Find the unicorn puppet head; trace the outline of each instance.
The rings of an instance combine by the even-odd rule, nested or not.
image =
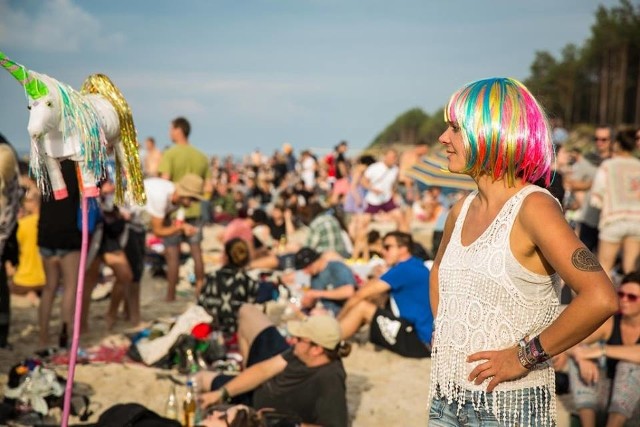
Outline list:
[[[59,100],[55,91],[51,91],[45,82],[35,73],[26,69],[25,67],[8,59],[4,53],[0,52],[0,64],[4,68],[22,84],[29,99],[29,105],[28,109],[31,111],[28,127],[29,134],[32,139],[37,140],[54,127],[54,123],[59,120]]]
[[[46,90],[47,93],[36,98],[27,92],[29,96],[29,104],[28,108],[30,112],[27,130],[32,141],[38,141],[46,134],[53,132],[59,132],[58,125],[61,120],[60,100],[57,90]],[[46,76],[41,76],[35,77],[35,73],[32,73],[34,79],[40,83],[45,84],[45,88],[47,88],[46,84],[44,83]]]
[[[96,180],[104,174],[104,164],[106,140],[100,127],[98,117],[90,103],[78,92],[66,85],[46,75],[29,70],[25,67],[10,60],[4,53],[0,51],[0,65],[18,80],[24,88],[29,104],[30,115],[27,128],[31,141],[30,171],[36,180],[41,191],[45,195],[53,194],[55,199],[61,199],[67,196],[66,186],[59,168],[59,160],[70,159],[79,163],[82,180],[82,191],[85,196],[97,196]]]

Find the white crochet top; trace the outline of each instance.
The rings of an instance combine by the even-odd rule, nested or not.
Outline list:
[[[477,386],[468,380],[468,376],[475,366],[484,362],[466,363],[467,356],[478,351],[497,350],[515,346],[524,336],[535,337],[558,317],[560,284],[558,275],[539,275],[524,268],[515,258],[510,249],[510,232],[524,199],[534,191],[549,192],[534,185],[527,185],[506,202],[494,220],[478,239],[468,246],[461,244],[461,232],[469,207],[477,192],[473,192],[465,200],[439,267],[439,304],[435,324],[430,396],[458,402],[458,408],[462,407],[466,396],[471,396],[475,408],[483,406],[505,425],[555,425],[555,381],[553,368],[548,364],[529,372],[525,377],[499,384],[491,394],[486,393],[487,381]],[[530,413],[534,419],[520,419],[522,412]]]

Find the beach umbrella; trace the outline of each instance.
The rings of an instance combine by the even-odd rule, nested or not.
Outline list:
[[[451,173],[448,169],[448,160],[443,152],[438,152],[424,157],[416,164],[411,167],[406,173],[410,177],[429,187],[439,187],[446,191],[464,190],[471,191],[478,188],[472,178],[464,174]]]

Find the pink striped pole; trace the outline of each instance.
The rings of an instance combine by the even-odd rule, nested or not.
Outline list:
[[[73,385],[79,344],[79,340],[81,325],[81,319],[83,300],[83,293],[87,258],[88,246],[88,198],[82,195],[81,205],[82,219],[82,238],[80,260],[76,295],[75,310],[73,333],[65,392],[63,410],[61,423],[62,427],[67,427],[70,413]]]

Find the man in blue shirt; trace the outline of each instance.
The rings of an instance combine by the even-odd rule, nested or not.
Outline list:
[[[383,241],[384,259],[391,268],[378,279],[371,279],[347,301],[338,317],[340,322],[343,340],[351,337],[364,324],[370,324],[370,341],[403,356],[419,358],[430,356],[433,319],[430,308],[429,293],[429,271],[424,265],[423,261],[413,256],[411,250],[413,243],[410,234],[393,230],[385,236]],[[380,308],[368,300],[390,291],[389,304],[384,308]]]
[[[307,309],[313,308],[317,301],[321,301],[323,307],[330,311],[335,315],[339,312],[345,301],[355,293],[355,287],[356,281],[353,272],[343,262],[335,260],[329,260],[313,249],[308,247],[304,247],[296,253],[295,260],[296,269],[301,270],[310,275],[311,279],[310,282],[311,288],[305,292],[302,301],[302,306]]]

